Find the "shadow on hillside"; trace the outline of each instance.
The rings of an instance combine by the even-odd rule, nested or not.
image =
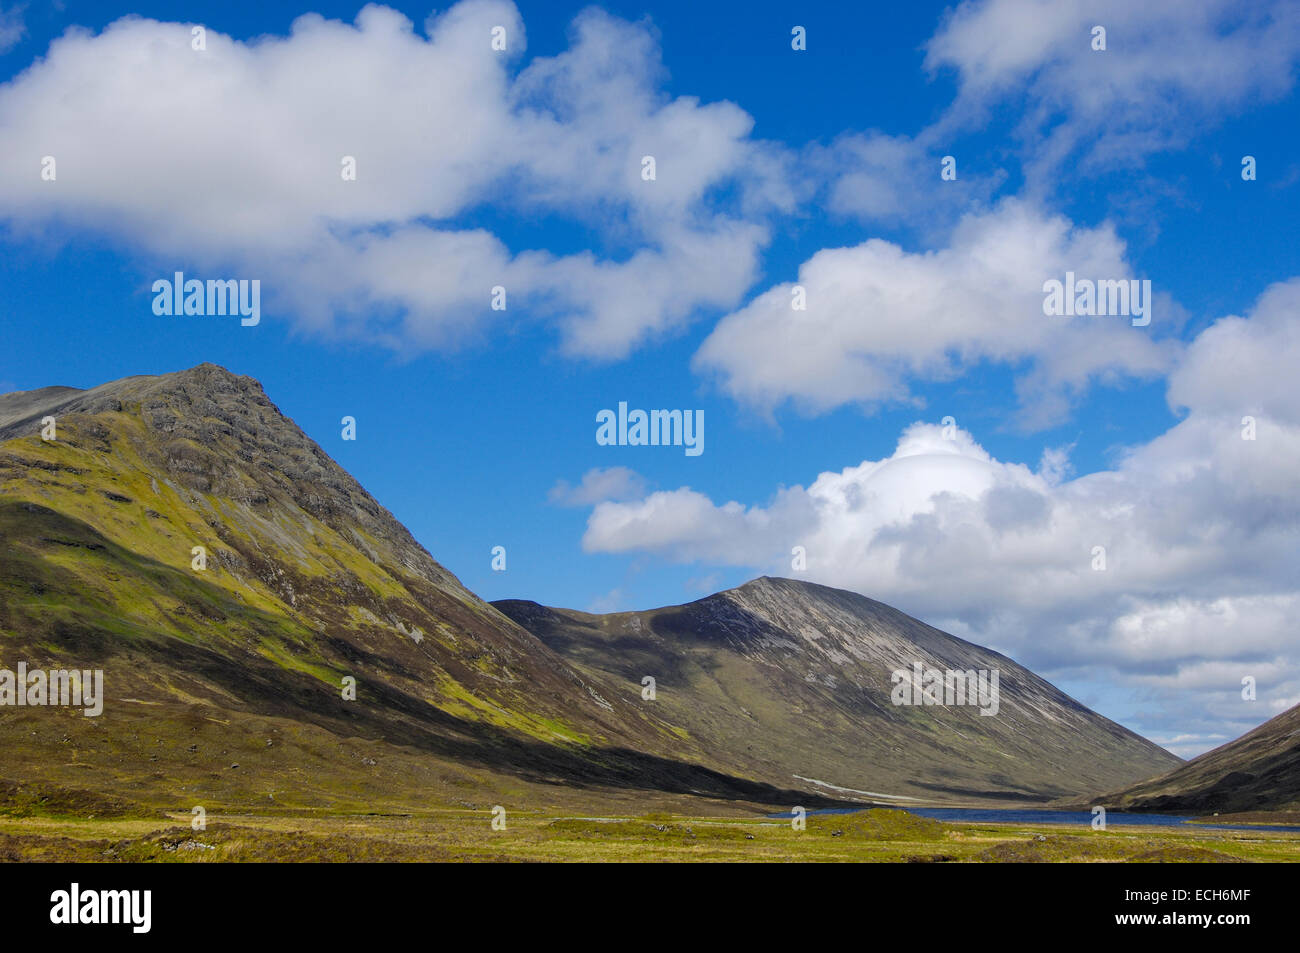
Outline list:
[[[382,681],[366,681],[363,702],[345,702],[335,688],[307,674],[282,667],[232,643],[220,651],[161,632],[142,631],[132,639],[96,626],[51,619],[29,644],[43,656],[51,649],[82,666],[104,667],[115,658],[136,668],[152,666],[213,687],[238,701],[207,702],[215,709],[290,719],[322,728],[341,738],[359,738],[408,747],[457,762],[515,776],[533,783],[582,788],[623,788],[783,806],[799,804],[809,808],[860,805],[738,777],[690,763],[622,747],[591,748],[544,743],[488,724],[458,718]],[[80,548],[112,562],[116,572],[135,572],[166,594],[187,598],[187,607],[215,621],[233,609],[226,591],[193,575],[119,546],[87,524],[35,503],[0,502],[0,538],[15,536],[73,550]],[[14,547],[0,546],[0,586],[67,595],[86,585],[76,574],[45,559],[22,559]],[[240,622],[266,638],[287,638],[283,618],[239,605]],[[12,613],[0,599],[0,626],[14,631]],[[341,640],[325,638],[325,642],[338,652]],[[67,605],[81,608],[74,595]]]

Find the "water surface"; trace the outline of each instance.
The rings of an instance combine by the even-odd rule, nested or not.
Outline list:
[[[920,807],[906,807],[907,811],[915,815],[942,821],[977,823],[1007,823],[1031,825],[1056,824],[1091,827],[1093,816],[1091,812],[1031,809],[926,808]],[[1250,831],[1274,831],[1300,834],[1300,826],[1197,823],[1192,825],[1193,816],[1158,814],[1138,814],[1107,811],[1106,826],[1175,826],[1188,825],[1196,829]],[[858,813],[862,808],[839,808],[808,811],[810,815]],[[789,818],[789,812],[768,816],[776,818]]]

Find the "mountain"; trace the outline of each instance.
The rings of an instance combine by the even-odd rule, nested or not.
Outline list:
[[[1177,759],[1073,701],[1009,659],[940,632],[869,598],[790,580],[764,579],[693,603],[649,612],[595,616],[522,602],[484,603],[435,560],[400,523],[274,405],[255,380],[207,364],[175,374],[127,378],[88,390],[54,387],[0,396],[0,672],[43,669],[102,670],[105,701],[96,718],[70,707],[0,707],[0,812],[60,804],[102,814],[142,809],[403,811],[442,806],[583,807],[618,801],[638,813],[699,798],[756,805],[829,804],[837,800],[1033,801],[1119,787],[1171,768]],[[890,671],[917,663],[949,669],[997,669],[1000,678],[997,716],[965,707],[897,706],[890,702]],[[645,675],[658,679],[656,699],[641,697]]]
[[[795,580],[766,577],[688,604],[649,611],[595,615],[515,600],[493,603],[589,677],[636,687],[646,675],[655,678],[656,699],[645,703],[698,742],[712,761],[776,784],[803,783],[828,793],[864,795],[905,806],[912,799],[964,802],[1043,801],[1132,782],[1181,763],[1174,755],[1086,708],[1007,657],[952,636],[862,595]],[[912,671],[917,662],[925,669],[999,672],[998,713],[985,715],[972,705],[895,705],[891,699],[894,670]]]
[[[207,363],[186,372],[121,380],[88,390],[58,387],[0,396],[0,668],[103,670],[106,701],[98,718],[65,707],[0,708],[0,803],[49,799],[117,803],[397,810],[424,803],[470,803],[487,796],[537,800],[565,786],[785,802],[796,795],[711,770],[695,742],[597,675],[582,672],[460,584],[372,497],[273,405],[256,381]],[[42,440],[42,419],[55,418],[54,440]],[[345,678],[355,679],[355,699],[345,698]]]
[[[1264,811],[1300,811],[1300,705],[1277,716],[1232,742],[1199,756],[1170,772],[1099,799],[1101,803],[1125,810],[1199,814]]]

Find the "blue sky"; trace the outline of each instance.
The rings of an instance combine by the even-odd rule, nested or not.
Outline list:
[[[1300,402],[1293,386],[1300,166],[1295,82],[1300,20],[1288,4],[1171,4],[978,2],[904,5],[461,3],[433,22],[425,5],[345,5],[0,3],[0,287],[4,293],[0,391],[99,382],[212,362],[260,379],[268,394],[475,592],[598,611],[684,602],[764,573],[792,575],[790,548],[806,547],[809,579],[857,590],[1027,663],[1088,704],[1186,755],[1206,750],[1300,701],[1300,665],[1294,662]],[[1150,278],[1155,294],[1152,325],[1138,329],[1122,315],[1056,320],[1041,313],[1041,282],[1073,269],[1099,279]],[[259,278],[263,321],[154,315],[150,285],[180,269],[195,278]],[[596,445],[595,414],[624,400],[634,407],[703,410],[706,450]],[[790,311],[790,284],[806,287],[808,311]],[[357,182],[339,180],[342,154],[358,158]],[[507,287],[508,309],[491,312],[488,288]],[[490,50],[491,26],[506,26],[507,51]],[[1258,418],[1258,440],[1240,439],[1242,416]],[[640,178],[641,154],[656,155],[656,180]],[[59,160],[55,182],[38,177],[44,155]],[[358,440],[341,440],[342,416],[358,420]],[[507,547],[507,571],[490,569],[494,545]],[[1245,676],[1258,678],[1258,701],[1239,697]],[[940,180],[942,156],[956,158],[957,180]],[[1106,50],[1091,49],[1093,25],[1106,26]],[[1107,546],[1108,569],[1094,569],[1092,546]],[[806,50],[791,49],[792,27],[806,28]],[[1244,155],[1256,157],[1257,179],[1242,180]],[[206,48],[192,49],[192,24],[206,29]],[[293,22],[309,10],[337,23]]]

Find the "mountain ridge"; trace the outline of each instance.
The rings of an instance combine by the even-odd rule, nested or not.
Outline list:
[[[843,800],[1041,800],[1135,781],[1171,764],[1172,756],[1088,710],[1004,656],[941,632],[865,595],[769,576],[682,606],[602,617],[508,601],[489,604],[464,587],[401,523],[271,401],[257,380],[204,364],[168,375],[137,375],[83,390],[54,386],[0,397],[0,659],[100,664],[107,671],[109,710],[95,721],[30,709],[0,722],[17,780],[68,788],[92,782],[151,803],[255,803],[266,797],[280,806],[409,805],[426,791],[453,803],[486,791],[523,790],[533,799],[585,791],[620,797],[694,796],[785,805]],[[935,665],[1000,667],[1012,702],[1002,718],[984,718],[968,709],[898,709],[879,684],[907,652]],[[642,698],[642,677],[662,679],[658,701]],[[40,422],[56,417],[56,440],[42,440]],[[344,677],[356,678],[355,700],[339,695]],[[1044,748],[1027,739],[1041,729],[1057,740]],[[191,562],[196,545],[206,551],[206,569]],[[1062,724],[1080,733],[1066,745]],[[48,758],[66,745],[70,761]]]
[[[16,763],[44,784],[73,786],[108,725],[108,761],[130,765],[131,788],[152,800],[172,798],[177,787],[212,785],[208,799],[240,801],[275,793],[280,767],[260,750],[278,748],[266,720],[312,735],[290,761],[325,762],[320,784],[304,783],[301,803],[355,802],[358,788],[383,803],[386,764],[403,777],[390,780],[392,789],[414,798],[413,778],[429,774],[454,778],[488,771],[499,785],[509,776],[675,791],[787,799],[778,790],[689,761],[693,745],[650,713],[627,704],[599,680],[581,674],[459,583],[400,523],[270,401],[258,382],[206,363],[171,375],[130,377],[87,390],[45,388],[0,399],[0,661],[93,663],[106,669],[109,710],[98,720],[68,720],[63,712],[10,711],[4,725]],[[229,739],[204,738],[193,752],[183,736],[237,723],[263,739],[233,767],[212,764],[207,751],[230,752]],[[352,735],[389,746],[383,759],[361,754],[363,780],[322,752],[348,749]],[[78,755],[65,765],[47,758],[66,741]],[[41,440],[40,419],[56,416],[56,440]],[[355,702],[341,699],[342,678],[357,679]],[[206,569],[194,569],[195,546],[206,549]],[[164,758],[185,784],[156,769]],[[413,759],[399,749],[422,750],[435,757]],[[243,780],[251,761],[265,774]],[[187,725],[184,712],[203,713]]]
[[[689,603],[640,612],[592,614],[509,599],[493,603],[582,670],[634,684],[647,675],[655,678],[660,703],[672,706],[670,716],[713,752],[767,749],[754,755],[769,777],[799,778],[827,789],[866,791],[902,800],[1046,801],[1095,790],[1101,777],[1128,776],[1137,781],[1181,760],[1120,725],[1101,717],[1004,655],[950,635],[862,594],[784,577],[760,578]],[[1002,702],[998,718],[978,715],[972,707],[899,706],[892,701],[892,672],[910,672],[914,663],[941,671],[1000,671]],[[820,732],[815,749],[807,747],[806,712],[817,712]]]

